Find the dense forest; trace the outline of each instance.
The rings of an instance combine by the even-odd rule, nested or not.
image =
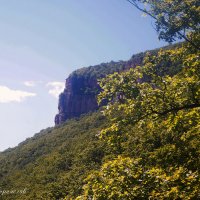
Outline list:
[[[185,41],[176,45],[154,51],[148,51],[137,56],[142,56],[142,64],[124,71],[118,68],[114,61],[109,69],[109,64],[102,64],[101,68],[95,67],[84,68],[76,71],[76,75],[97,76],[101,90],[97,97],[99,104],[106,100],[107,104],[96,112],[90,113],[75,119],[69,120],[61,125],[43,130],[32,138],[28,139],[17,147],[13,149],[9,149],[0,154],[0,187],[9,189],[16,188],[27,191],[23,194],[1,195],[2,199],[28,199],[38,199],[53,200],[62,199],[69,200],[73,199],[80,200],[104,200],[109,199],[113,200],[154,199],[200,199],[200,71],[200,34],[199,30],[200,14],[199,2],[195,0],[165,0],[161,1],[145,0],[129,0],[131,4],[154,19],[156,28],[160,39],[170,42],[180,39]],[[108,71],[110,75],[102,76],[104,71]]]

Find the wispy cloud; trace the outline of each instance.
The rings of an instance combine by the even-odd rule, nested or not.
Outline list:
[[[29,97],[33,97],[36,96],[36,93],[32,93],[24,91],[19,90],[15,90],[11,89],[6,86],[0,86],[0,103],[4,103],[17,102],[21,102],[25,100],[25,99]]]
[[[34,81],[26,81],[25,80],[24,85],[28,87],[32,87],[36,86],[36,82]]]
[[[49,94],[57,98],[58,98],[60,93],[64,90],[65,84],[64,82],[59,82],[56,81],[52,82],[48,82],[46,86],[49,87],[50,87],[49,92]]]

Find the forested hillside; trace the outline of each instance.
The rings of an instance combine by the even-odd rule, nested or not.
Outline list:
[[[112,159],[108,160],[101,166],[101,170],[92,173],[86,180],[87,184],[83,187],[84,191],[83,195],[76,199],[88,199],[92,197],[99,199],[188,199],[200,199],[200,174],[199,176],[200,154],[200,67],[199,53],[188,44],[184,44],[183,46],[172,50],[161,50],[157,56],[147,54],[144,60],[144,66],[135,68],[121,74],[115,73],[107,77],[100,82],[103,89],[99,96],[99,101],[108,99],[109,103],[103,110],[104,115],[109,119],[109,125],[101,131],[100,137],[107,145],[112,153]],[[174,75],[170,75],[167,69],[170,66],[182,66],[182,70]],[[148,77],[147,81],[140,81],[144,76]]]
[[[0,186],[8,190],[14,188],[24,191],[25,193],[2,195],[2,199],[75,199],[89,199],[93,196],[98,199],[146,199],[150,196],[154,199],[177,199],[180,195],[184,200],[188,195],[192,199],[198,199],[200,182],[198,169],[200,148],[199,139],[200,122],[199,101],[199,60],[195,49],[187,48],[188,44],[184,43],[170,49],[161,49],[157,54],[150,52],[146,54],[142,67],[137,67],[121,73],[114,73],[101,80],[100,85],[103,90],[98,96],[99,102],[107,98],[108,105],[93,113],[75,119],[69,120],[61,125],[44,130],[13,148],[0,153]],[[192,68],[188,67],[182,68],[183,62],[186,67],[192,64]]]
[[[119,71],[114,62],[110,67],[104,64],[99,67],[84,68],[75,72],[70,76],[96,76],[99,80],[100,92],[97,97],[99,105],[106,101],[106,105],[101,107],[97,112],[89,113],[79,118],[75,118],[55,127],[44,130],[22,143],[17,147],[0,153],[0,188],[25,190],[24,194],[14,192],[8,195],[1,195],[2,199],[18,199],[29,200],[36,199],[55,200],[62,199],[69,200],[73,199],[80,200],[122,200],[171,199],[196,200],[200,199],[200,75],[200,44],[199,23],[200,15],[198,1],[192,0],[176,1],[166,0],[162,1],[130,0],[129,2],[137,8],[154,19],[159,38],[169,42],[182,38],[184,42],[169,48],[165,48],[153,51],[148,51],[138,56],[142,56],[142,64]],[[104,72],[109,75],[101,76]],[[144,7],[140,7],[144,3]]]
[[[113,153],[110,148],[105,142],[99,138],[101,130],[110,124],[109,120],[102,114],[102,108],[98,111],[75,119],[69,120],[61,125],[55,127],[42,130],[33,137],[28,139],[21,143],[16,147],[0,153],[0,187],[10,190],[14,188],[23,192],[25,189],[25,194],[16,194],[2,195],[3,199],[56,199],[61,199],[67,196],[75,198],[81,194],[84,181],[93,170],[98,170],[103,163],[103,161],[113,157]],[[131,66],[132,61],[143,60],[146,52],[132,56],[129,62],[120,61],[120,62],[113,62],[96,66],[81,69],[74,72],[80,76],[87,76],[105,77],[106,74],[113,74],[110,72],[127,71]],[[131,155],[133,150],[130,143],[134,138],[133,136],[127,143],[125,150],[127,153]],[[170,67],[167,70],[169,74],[175,74],[178,68]],[[180,46],[182,44],[177,44],[162,48],[165,49],[173,49]],[[156,57],[160,49],[158,49],[147,52]],[[71,76],[75,76],[73,72]]]
[[[93,113],[76,120],[71,120],[58,127],[43,130],[32,138],[28,139],[17,147],[13,149],[10,149],[0,154],[0,188],[22,190],[27,189],[25,194],[2,195],[1,198],[6,200],[9,199],[20,199],[24,200],[39,199],[60,199],[64,197],[68,194],[71,196],[75,196],[79,194],[84,180],[91,170],[98,169],[102,162],[102,160],[106,154],[106,150],[104,143],[98,139],[99,131],[105,126],[106,122],[105,118],[98,113]]]
[[[156,56],[148,52],[143,61],[143,65],[122,73],[115,73],[101,80],[100,84],[102,91],[98,97],[99,101],[107,99],[109,103],[103,110],[103,114],[107,117],[109,125],[100,131],[100,139],[106,143],[113,157],[107,160],[102,164],[101,169],[91,173],[87,178],[84,186],[82,195],[76,198],[77,200],[84,199],[195,199],[200,199],[200,86],[200,37],[199,26],[200,18],[199,5],[198,1],[192,0],[176,1],[166,0],[162,1],[128,0],[130,4],[155,20],[155,27],[158,33],[160,39],[171,42],[177,39],[183,39],[187,42],[176,48],[168,50],[160,50]],[[170,73],[170,68],[180,70],[171,70],[175,73]]]

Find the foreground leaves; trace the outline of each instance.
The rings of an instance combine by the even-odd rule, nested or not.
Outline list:
[[[173,50],[162,50],[156,55],[147,54],[143,66],[134,68],[120,74],[116,73],[102,80],[100,84],[103,90],[99,96],[99,102],[107,100],[109,103],[103,110],[103,114],[110,119],[110,125],[101,131],[100,136],[108,145],[113,156],[102,165],[101,170],[93,172],[86,180],[83,195],[76,199],[186,199],[200,199],[200,178],[199,174],[200,158],[200,61],[200,55],[198,51],[187,44],[182,44],[184,45]]]

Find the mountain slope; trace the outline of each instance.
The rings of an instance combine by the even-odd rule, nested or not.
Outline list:
[[[86,112],[96,110],[97,108],[91,109],[80,112],[75,116],[72,114],[69,118],[64,118],[56,124],[63,123],[53,128],[48,128],[23,142],[16,147],[0,153],[0,188],[3,190],[25,190],[25,194],[13,192],[15,194],[7,194],[1,195],[2,199],[17,199],[21,200],[44,199],[48,200],[61,199],[68,195],[72,197],[78,196],[81,193],[84,180],[93,170],[99,169],[103,161],[112,155],[103,141],[98,138],[99,132],[104,127],[108,126],[107,120],[101,115],[100,111],[94,112],[78,118],[69,120],[70,118],[77,117]],[[70,77],[80,77],[90,81],[92,77],[96,82],[98,78],[100,78],[115,71],[120,72],[135,66],[137,63],[142,62],[145,52],[134,56],[128,61],[113,62],[99,65],[78,70],[72,73]],[[93,92],[94,90],[88,90],[87,83],[81,92],[82,99],[87,98],[87,94]],[[62,103],[59,106],[59,117],[68,112]],[[71,95],[67,101],[71,101],[73,104],[80,99],[73,99],[75,95]],[[96,101],[96,95],[99,90],[96,86],[92,89],[97,89],[97,92],[92,93],[92,98]],[[133,149],[130,151],[132,145],[130,141],[127,148],[126,153],[129,154]],[[156,54],[159,49],[151,51],[152,54]],[[71,87],[70,91],[74,93],[74,87]],[[172,48],[175,46],[169,46],[165,48]],[[64,93],[68,93],[67,87]]]
[[[76,195],[80,193],[83,181],[90,170],[97,169],[101,163],[101,161],[106,154],[106,151],[102,142],[96,136],[105,124],[105,119],[98,113],[93,113],[82,117],[77,120],[71,120],[60,126],[43,130],[32,138],[28,139],[17,147],[6,151],[0,154],[0,189],[17,189],[21,190],[26,189],[26,195],[19,194],[5,195],[4,194],[3,199],[50,199],[60,199],[68,194],[72,195]]]

